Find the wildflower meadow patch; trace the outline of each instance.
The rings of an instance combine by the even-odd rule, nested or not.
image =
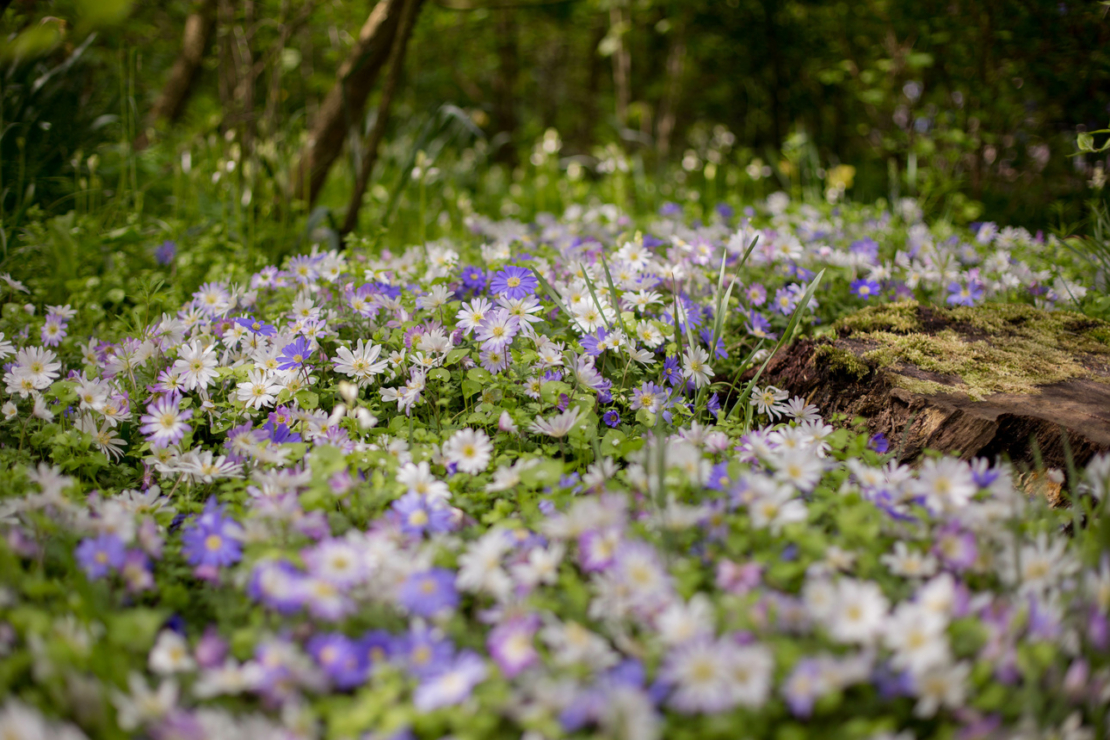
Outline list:
[[[1084,470],[1038,471],[1064,482],[1066,505],[1053,508],[1011,461],[930,454],[900,463],[900,439],[868,433],[865,420],[823,416],[810,401],[760,379],[771,355],[802,334],[829,334],[835,320],[859,308],[912,299],[951,307],[1013,302],[1068,308],[1085,297],[1085,280],[1060,268],[1058,243],[1022,229],[925,224],[909,200],[894,212],[855,205],[801,206],[781,192],[739,213],[722,208],[709,223],[687,222],[676,207],[638,222],[611,206],[581,206],[528,223],[471,218],[469,235],[389,251],[360,236],[253,272],[241,268],[202,285],[185,305],[125,325],[81,305],[50,305],[8,276],[2,284],[0,474],[0,738],[560,738],[1105,738],[1110,700],[1110,455],[1095,455]],[[187,245],[162,243],[156,260],[171,267]]]

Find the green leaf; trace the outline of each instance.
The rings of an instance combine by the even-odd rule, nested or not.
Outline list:
[[[562,476],[563,470],[563,463],[555,460],[545,460],[539,464],[525,470],[521,474],[521,481],[523,485],[533,488],[548,486],[556,484]]]
[[[626,440],[626,435],[618,430],[614,429],[607,432],[601,442],[600,446],[602,455],[613,457],[619,456],[622,443]]]
[[[145,609],[141,608],[127,610],[111,616],[108,621],[108,637],[110,642],[117,646],[136,653],[144,653],[148,651],[154,640],[155,635],[168,616],[163,610]]]
[[[296,392],[295,397],[300,407],[306,410],[315,410],[319,405],[319,398],[316,393],[306,389]]]
[[[90,27],[115,24],[124,20],[131,10],[132,0],[78,0],[79,16],[83,24]]]
[[[468,379],[484,385],[489,384],[493,378],[492,374],[482,368],[476,367],[468,370],[467,375]]]
[[[454,364],[463,358],[469,355],[470,349],[460,348],[449,351],[444,360],[444,365],[447,366]]]
[[[541,388],[541,396],[546,404],[554,404],[558,402],[561,394],[567,394],[571,391],[571,387],[567,384],[561,381],[550,381],[543,384]]]

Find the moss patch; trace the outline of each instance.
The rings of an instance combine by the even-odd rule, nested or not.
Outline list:
[[[994,393],[1030,393],[1040,386],[1082,377],[1097,377],[1089,368],[1093,361],[1103,365],[1110,356],[1110,325],[1073,312],[1043,310],[1020,304],[996,304],[948,309],[922,307],[911,301],[870,308],[841,320],[837,330],[876,347],[858,358],[869,365],[890,368],[895,375],[899,366],[912,366],[929,373],[950,377],[965,385],[947,391],[959,390],[978,400]],[[903,376],[891,380],[915,392],[936,393],[945,384]]]
[[[915,378],[905,375],[891,372],[890,377],[891,384],[895,386],[916,394],[930,396],[934,395],[951,393],[956,390],[964,391],[964,387],[957,388],[932,381]]]
[[[884,331],[904,334],[921,330],[921,324],[918,317],[919,306],[916,301],[902,301],[883,305],[865,308],[836,322],[834,326],[838,333],[845,334]]]
[[[814,352],[815,361],[823,363],[832,371],[849,377],[856,381],[861,380],[870,372],[870,366],[852,352],[830,345],[819,345]]]

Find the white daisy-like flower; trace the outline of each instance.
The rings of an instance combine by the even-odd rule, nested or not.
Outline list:
[[[268,371],[259,369],[249,371],[247,381],[237,384],[237,398],[249,408],[259,409],[272,406],[277,395],[281,391],[282,387]]]
[[[460,472],[472,474],[477,474],[485,470],[491,460],[493,448],[488,436],[484,431],[467,428],[456,432],[444,445],[443,452],[445,461],[456,465],[456,469]]]

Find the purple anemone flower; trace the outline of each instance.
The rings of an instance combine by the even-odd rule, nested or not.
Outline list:
[[[459,596],[455,586],[455,572],[442,568],[431,568],[431,569],[410,575],[400,587],[398,597],[402,606],[412,613],[419,616],[430,617],[442,612],[455,609],[459,602]]]
[[[424,496],[413,491],[406,494],[394,502],[392,508],[399,518],[402,531],[411,535],[419,536],[427,532],[435,533],[448,531],[451,527],[451,513],[446,507],[436,505]]]
[[[223,508],[213,497],[208,500],[204,511],[195,522],[184,530],[182,536],[183,544],[182,551],[190,564],[209,568],[230,566],[239,561],[242,555],[239,539],[242,533],[242,527],[233,519],[223,515]]]
[[[778,337],[770,331],[770,321],[762,314],[753,310],[749,313],[747,330],[749,334],[757,338],[774,340]]]
[[[599,346],[608,337],[608,332],[603,328],[599,328],[595,334],[587,334],[580,339],[580,342],[587,355],[598,357],[605,349]]]
[[[463,651],[453,660],[443,666],[419,685],[413,695],[413,704],[418,711],[426,712],[440,707],[454,705],[462,702],[469,696],[475,686],[484,680],[488,671],[485,663],[479,655],[472,651]]]
[[[452,642],[431,628],[414,625],[410,631],[394,643],[394,652],[392,656],[402,663],[409,672],[418,677],[422,677],[437,674],[451,660],[455,653],[455,648]]]
[[[269,336],[276,334],[276,328],[272,325],[264,322],[257,318],[245,317],[234,318],[234,323],[247,330],[253,333]]]
[[[382,664],[389,660],[399,650],[398,639],[387,631],[378,629],[367,632],[358,642],[358,648],[368,666],[372,667],[378,664]]]
[[[307,642],[307,649],[335,686],[342,690],[351,689],[361,684],[366,680],[368,664],[358,644],[344,635],[338,633],[317,634]]]
[[[856,296],[864,300],[868,300],[872,297],[879,294],[881,289],[879,285],[876,281],[863,279],[857,279],[851,283],[851,293]]]
[[[889,442],[885,435],[880,432],[870,437],[868,444],[868,447],[879,454],[885,454],[889,448]]]
[[[982,285],[976,280],[970,280],[967,284],[962,286],[957,282],[951,283],[948,288],[949,292],[946,301],[948,305],[967,306],[973,306],[983,298],[984,293]]]
[[[477,267],[473,266],[467,266],[461,272],[461,277],[463,286],[468,289],[474,291],[482,291],[486,286],[486,275],[484,271]]]
[[[311,344],[303,337],[298,337],[295,341],[284,346],[282,350],[282,354],[278,357],[278,369],[283,370],[288,370],[302,367],[311,355],[313,351]]]
[[[662,373],[663,378],[666,382],[670,383],[672,387],[677,386],[682,380],[682,375],[677,357],[673,356],[667,356],[664,362]]]
[[[487,646],[489,653],[506,678],[512,678],[539,661],[539,654],[532,641],[539,626],[539,617],[531,614],[526,616],[512,618],[493,629],[488,635]]]
[[[287,614],[297,611],[303,606],[306,590],[302,587],[306,577],[290,562],[283,560],[261,561],[255,566],[247,586],[247,595],[256,601],[266,604],[280,613]]]
[[[114,534],[106,533],[93,538],[83,540],[76,549],[75,554],[78,563],[85,571],[88,578],[95,579],[104,577],[114,570],[118,569],[123,565],[126,555],[126,548],[118,536]]]
[[[767,292],[765,287],[759,283],[754,283],[745,290],[745,294],[750,304],[755,307],[763,306],[767,299]]]
[[[163,448],[179,443],[191,427],[185,422],[194,415],[191,409],[180,410],[180,395],[170,394],[157,399],[147,406],[147,413],[140,418],[142,425],[140,429],[154,447]]]
[[[519,300],[533,294],[538,286],[538,281],[530,270],[515,266],[509,266],[504,269],[494,273],[490,285],[490,291],[496,295],[504,295],[513,300]]]
[[[822,678],[822,665],[817,659],[805,658],[798,663],[786,680],[783,686],[784,698],[792,714],[797,717],[807,718],[811,715],[814,705],[824,689],[825,682]]]
[[[154,258],[159,265],[166,266],[171,265],[176,256],[177,246],[174,241],[167,240],[154,249]]]

